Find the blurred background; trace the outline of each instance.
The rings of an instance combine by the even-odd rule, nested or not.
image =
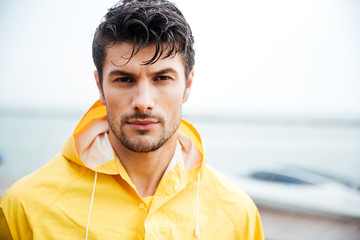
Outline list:
[[[195,39],[196,56],[195,79],[190,99],[185,105],[183,111],[184,117],[195,125],[202,136],[209,162],[230,177],[251,196],[259,207],[267,239],[358,239],[360,232],[360,17],[360,2],[355,0],[251,1],[240,0],[204,1],[178,0],[174,1],[184,14],[192,28]],[[69,136],[84,113],[98,98],[93,72],[95,68],[91,56],[91,46],[93,34],[103,15],[117,1],[73,0],[54,1],[38,0],[0,0],[0,196],[16,180],[40,167],[61,150],[63,141]]]

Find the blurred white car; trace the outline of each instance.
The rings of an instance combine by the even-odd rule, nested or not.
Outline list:
[[[249,168],[240,173],[227,175],[246,192],[250,195],[256,204],[274,208],[297,210],[308,212],[339,216],[343,217],[360,218],[360,192],[357,188],[352,188],[330,178],[305,170],[298,168],[279,165],[271,165],[273,166],[253,167]]]

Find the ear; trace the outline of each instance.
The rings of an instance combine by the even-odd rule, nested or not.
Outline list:
[[[187,81],[187,85],[185,89],[183,100],[183,103],[187,102],[188,99],[190,95],[190,92],[193,81],[194,75],[194,70],[193,70],[189,73]]]
[[[100,80],[99,79],[99,75],[97,70],[94,71],[94,76],[96,80],[96,82],[98,89],[100,97],[100,100],[102,104],[106,105],[105,97],[104,96],[103,92],[101,88]]]

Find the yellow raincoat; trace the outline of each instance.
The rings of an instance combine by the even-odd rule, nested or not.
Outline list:
[[[264,239],[257,209],[250,198],[225,177],[206,164],[206,159],[199,135],[190,124],[182,120],[177,133],[180,150],[180,155],[176,152],[153,197],[141,198],[126,172],[116,157],[107,136],[108,127],[106,119],[106,108],[98,100],[85,115],[63,147],[63,152],[55,157],[39,170],[21,179],[8,190],[0,201],[0,239],[26,240],[31,239],[102,239],[147,239],[188,239],[223,240],[239,239],[243,240]]]

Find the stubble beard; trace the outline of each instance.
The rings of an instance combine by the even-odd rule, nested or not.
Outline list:
[[[177,130],[181,120],[181,108],[179,112],[175,118],[167,121],[162,117],[157,115],[149,114],[141,114],[137,112],[131,115],[123,115],[119,123],[114,122],[112,118],[108,116],[108,120],[110,129],[124,147],[129,150],[138,153],[147,153],[152,152],[157,150],[165,144],[173,135]],[[133,118],[144,119],[151,118],[160,121],[156,124],[160,124],[161,132],[158,136],[153,137],[146,135],[152,130],[137,130],[138,137],[132,138],[128,137],[124,130],[128,120]]]

